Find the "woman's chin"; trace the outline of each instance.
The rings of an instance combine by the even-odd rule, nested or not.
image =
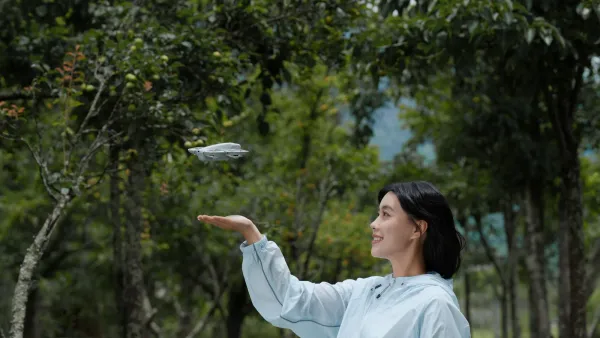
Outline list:
[[[381,254],[381,252],[380,254],[376,247],[372,247],[371,250],[371,255],[375,258],[383,258]]]

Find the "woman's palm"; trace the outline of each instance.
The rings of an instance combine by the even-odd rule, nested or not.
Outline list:
[[[224,217],[218,216],[199,215],[197,218],[200,221],[217,226],[218,227],[227,230],[242,232],[251,227],[253,223],[251,220],[243,216],[237,215],[232,215]]]

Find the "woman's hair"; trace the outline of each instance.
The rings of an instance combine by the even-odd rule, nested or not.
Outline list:
[[[422,220],[428,223],[423,249],[426,271],[439,273],[443,278],[448,279],[452,277],[460,267],[461,259],[460,253],[464,246],[466,239],[456,230],[453,214],[446,199],[438,189],[429,182],[418,181],[412,182],[393,183],[384,187],[379,191],[378,198],[379,203],[388,192],[393,192],[398,199],[403,210],[415,221]]]

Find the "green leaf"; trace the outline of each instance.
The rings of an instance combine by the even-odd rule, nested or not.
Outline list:
[[[73,108],[84,105],[84,103],[74,99],[70,99],[69,102],[69,106]]]
[[[473,35],[475,31],[479,25],[479,22],[477,21],[473,21],[469,24],[468,29],[470,34]]]
[[[512,11],[513,9],[513,4],[512,0],[505,0],[505,1],[507,4],[509,10]]]
[[[41,5],[37,7],[36,8],[36,14],[41,17],[44,17],[47,13],[47,7],[45,5]]]
[[[552,41],[553,41],[553,37],[550,31],[549,32],[547,28],[542,28],[541,35],[543,40],[548,46],[551,45]]]
[[[504,14],[505,23],[508,25],[509,25],[513,22],[514,18],[511,12],[506,11]]]
[[[207,97],[205,100],[205,102],[209,110],[213,112],[217,111],[219,107],[218,108],[218,104],[215,98],[213,97]]]
[[[535,36],[536,33],[534,28],[528,28],[526,32],[525,38],[526,38],[527,43],[529,43],[530,44],[533,40]]]

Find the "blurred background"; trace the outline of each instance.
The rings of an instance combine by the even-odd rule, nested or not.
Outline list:
[[[435,184],[450,200],[459,230],[469,239],[454,285],[463,312],[471,323],[473,337],[600,337],[600,164],[598,154],[600,135],[600,3],[596,0],[485,1],[481,0],[416,1],[194,0],[101,1],[6,0],[0,4],[0,337],[22,338],[97,337],[294,337],[293,333],[273,327],[259,316],[250,302],[241,272],[240,236],[197,222],[196,214],[244,214],[281,247],[293,274],[303,280],[331,282],[390,273],[388,262],[371,258],[369,224],[377,212],[376,191],[389,181],[427,180]],[[248,157],[230,162],[201,163],[187,148],[234,141],[250,151]]]

